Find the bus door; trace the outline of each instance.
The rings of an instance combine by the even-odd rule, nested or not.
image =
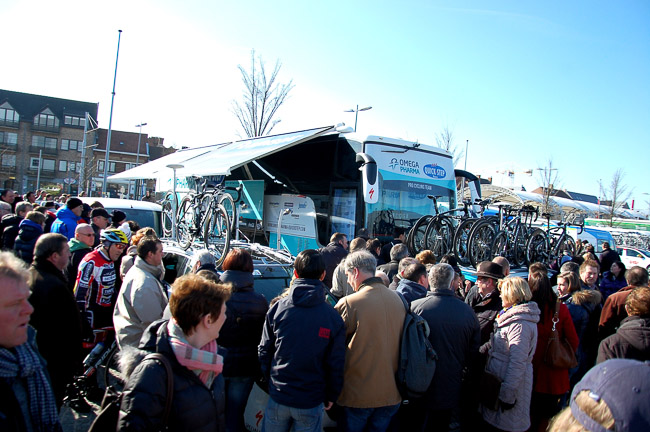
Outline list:
[[[340,232],[344,234],[351,240],[355,238],[356,232],[356,228],[362,219],[362,209],[363,201],[361,198],[361,190],[359,185],[351,182],[333,182],[330,186],[330,208],[329,212],[330,218],[330,235],[336,232]]]

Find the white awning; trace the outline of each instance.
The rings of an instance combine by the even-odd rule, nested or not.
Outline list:
[[[150,179],[172,176],[172,169],[166,167],[171,164],[180,164],[184,167],[176,170],[177,177],[198,176],[229,175],[231,171],[252,161],[296,145],[334,130],[334,126],[317,128],[284,134],[254,138],[191,149],[184,149],[129,170],[110,176],[108,180],[123,179]]]

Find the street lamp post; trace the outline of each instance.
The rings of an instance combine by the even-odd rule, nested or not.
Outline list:
[[[147,123],[145,122],[141,122],[140,124],[135,126],[135,127],[139,128],[138,142],[135,167],[139,166],[139,156],[141,141],[141,133],[142,127],[147,125]],[[139,195],[138,188],[138,180],[135,180],[135,184],[134,197],[137,201]]]
[[[344,112],[355,112],[355,125],[354,130],[356,133],[357,129],[357,124],[358,116],[358,112],[362,111],[366,111],[372,109],[372,107],[371,106],[365,107],[360,109],[358,103],[356,106],[356,109],[352,109],[344,110]]]
[[[166,167],[173,170],[173,198],[172,202],[173,206],[172,225],[172,240],[176,240],[177,236],[176,237],[177,232],[176,228],[177,220],[177,202],[178,202],[176,194],[176,182],[177,184],[176,170],[184,168],[184,165],[180,164],[170,164]]]

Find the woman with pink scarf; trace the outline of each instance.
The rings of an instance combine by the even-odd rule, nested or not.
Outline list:
[[[122,371],[128,379],[123,395],[117,431],[158,431],[164,429],[176,431],[225,431],[223,359],[219,353],[216,340],[226,319],[226,302],[230,295],[229,287],[192,274],[178,278],[173,285],[169,305],[172,317],[169,321],[161,320],[152,323],[143,335],[138,349],[125,350],[120,361]],[[171,365],[173,376],[173,402],[166,426],[163,421],[167,394],[167,372],[161,361],[151,359],[143,360],[146,355],[154,352],[163,354]]]

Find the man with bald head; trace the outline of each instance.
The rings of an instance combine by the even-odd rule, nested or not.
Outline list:
[[[510,264],[506,257],[498,256],[492,260],[492,262],[500,265],[503,269],[503,277],[508,277],[510,273]]]
[[[95,238],[93,227],[89,224],[82,223],[76,226],[74,238],[70,239],[68,243],[71,254],[70,260],[66,270],[68,278],[68,286],[72,292],[73,291],[78,271],[79,264],[86,254],[92,251]]]

